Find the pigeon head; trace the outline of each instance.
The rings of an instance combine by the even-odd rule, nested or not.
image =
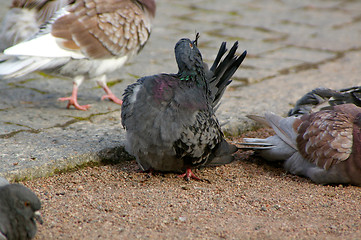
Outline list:
[[[179,74],[184,75],[190,76],[194,76],[199,74],[199,70],[202,69],[203,71],[203,65],[202,56],[197,46],[198,35],[197,33],[196,40],[192,41],[190,39],[184,38],[181,39],[176,43],[175,48],[175,55],[179,70]]]
[[[18,184],[10,184],[3,187],[2,188],[8,192],[9,199],[11,199],[11,203],[16,211],[16,213],[22,217],[25,222],[32,223],[28,227],[28,234],[30,238],[34,237],[37,229],[36,224],[36,220],[41,224],[43,223],[42,219],[38,211],[41,207],[41,203],[37,196],[29,189],[22,185]]]

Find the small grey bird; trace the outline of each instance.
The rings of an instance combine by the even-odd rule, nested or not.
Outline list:
[[[60,9],[46,25],[31,39],[6,49],[1,59],[5,62],[0,63],[0,76],[6,78],[19,77],[38,70],[52,74],[73,78],[73,91],[71,97],[60,98],[59,101],[68,101],[68,109],[71,105],[80,110],[87,110],[91,105],[79,105],[77,99],[78,86],[86,79],[94,79],[106,92],[102,99],[109,99],[118,104],[123,103],[111,92],[106,83],[106,74],[118,69],[132,56],[139,52],[145,45],[150,35],[152,21],[155,15],[156,4],[154,0],[76,0],[75,2]]]
[[[332,106],[348,103],[351,103],[361,107],[361,86],[355,86],[357,87],[352,87],[339,90],[334,90],[326,88],[317,88],[307,93],[301,98],[297,101],[295,107],[288,112],[288,116],[297,116],[309,113],[323,109],[326,109]]]
[[[262,123],[270,125],[277,134],[266,139],[249,138],[245,138],[244,148],[250,148],[255,150],[265,159],[271,161],[284,161],[284,166],[286,170],[293,174],[305,176],[317,183],[324,184],[348,184],[361,185],[361,108],[353,104],[344,104],[331,107],[327,110],[322,110],[317,112],[296,117],[294,116],[283,118],[274,114],[270,113],[265,114],[265,118],[257,116],[249,116],[250,118]]]
[[[246,50],[240,57],[235,55],[238,45],[237,41],[233,46],[226,57],[221,61],[222,56],[227,52],[226,43],[222,43],[217,56],[210,70],[202,59],[201,54],[197,47],[198,33],[196,39],[192,41],[184,38],[178,41],[175,47],[175,55],[179,70],[177,74],[160,74],[141,78],[135,83],[128,86],[124,93],[121,117],[123,126],[126,130],[127,145],[126,149],[135,156],[140,168],[145,171],[149,170],[179,172],[186,171],[181,177],[199,179],[192,173],[191,169],[199,166],[225,164],[233,160],[232,154],[238,149],[226,142],[215,114],[216,107],[226,88],[231,83],[230,79],[242,62],[246,55]]]
[[[59,10],[69,4],[76,0],[13,0],[10,9],[6,13],[4,17],[1,25],[0,36],[0,50],[2,51],[7,48],[23,41],[27,40],[34,35],[40,30],[40,26],[47,22],[54,16],[55,12]]]
[[[22,185],[18,184],[7,184],[0,187],[0,239],[15,240],[32,239],[35,235],[37,230],[36,221],[42,224],[42,220],[38,211],[39,211],[41,207],[41,203],[37,196],[29,189]]]

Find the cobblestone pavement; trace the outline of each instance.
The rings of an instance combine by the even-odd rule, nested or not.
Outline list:
[[[222,104],[217,113],[226,133],[232,135],[236,135],[252,127],[252,123],[245,118],[245,114],[271,111],[284,115],[298,98],[311,89],[322,86],[337,89],[356,85],[360,85],[361,40],[361,2],[348,0],[308,0],[302,1],[280,0],[230,0],[226,1],[208,0],[159,0],[154,28],[151,39],[142,52],[116,73],[112,74],[109,86],[119,98],[125,87],[139,77],[164,72],[177,72],[173,51],[176,41],[183,37],[194,38],[197,31],[201,34],[199,47],[206,62],[211,63],[222,41],[227,41],[230,45],[237,39],[240,43],[240,52],[247,49],[248,55],[242,66],[236,73],[233,82],[225,94]],[[104,91],[93,82],[86,82],[81,85],[79,92],[79,104],[90,103],[93,107],[88,111],[67,110],[65,102],[58,102],[57,98],[71,95],[72,81],[35,73],[25,77],[0,81],[0,175],[13,179],[22,179],[49,175],[55,172],[92,161],[111,160],[120,160],[123,156],[124,132],[120,123],[120,106],[110,102],[99,100]],[[5,12],[10,0],[0,2],[0,17]]]

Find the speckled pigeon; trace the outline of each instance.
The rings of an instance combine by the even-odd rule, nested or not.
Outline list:
[[[332,106],[348,103],[351,103],[361,107],[361,86],[355,86],[357,87],[352,87],[339,90],[334,90],[326,88],[317,88],[307,93],[301,98],[297,101],[295,107],[288,112],[288,116],[297,116],[328,108]]]
[[[109,99],[118,104],[123,103],[111,92],[106,83],[106,74],[119,68],[133,55],[140,51],[146,43],[150,35],[152,21],[154,17],[156,5],[154,0],[78,0],[58,11],[48,24],[46,24],[34,38],[16,45],[5,50],[2,59],[7,61],[0,63],[0,75],[6,78],[17,77],[39,70],[48,73],[73,78],[73,91],[71,97],[58,99],[62,101],[68,101],[68,109],[71,105],[80,110],[87,110],[90,105],[79,105],[77,101],[77,93],[79,85],[86,79],[93,79],[107,92],[101,99]]]
[[[37,230],[36,221],[42,224],[42,220],[38,211],[41,207],[40,201],[36,195],[29,189],[22,185],[18,184],[8,184],[0,187],[0,239],[15,240],[32,239],[35,235]]]
[[[10,9],[6,13],[4,17],[1,25],[0,36],[0,50],[3,51],[4,49],[23,41],[27,40],[34,35],[40,30],[40,26],[50,20],[53,15],[59,10],[65,6],[75,1],[76,0],[13,0]]]
[[[263,123],[268,123],[274,130],[277,134],[266,139],[249,138],[245,138],[243,144],[253,149],[257,150],[260,156],[270,161],[285,161],[284,164],[285,169],[293,174],[302,175],[308,177],[314,182],[322,184],[348,184],[361,185],[361,108],[353,104],[344,104],[331,107],[327,110],[322,110],[317,112],[296,117],[294,116],[283,118],[271,113],[265,114],[265,118],[254,116],[249,117]]]
[[[126,130],[127,150],[134,155],[142,170],[149,170],[179,172],[185,171],[182,177],[198,179],[193,173],[191,169],[199,166],[225,164],[233,160],[232,154],[236,151],[236,147],[226,142],[215,114],[215,109],[225,89],[231,81],[230,79],[242,62],[246,55],[246,50],[239,58],[235,55],[238,45],[238,41],[234,44],[226,57],[221,61],[222,56],[227,52],[226,43],[222,44],[210,70],[203,61],[201,54],[197,47],[197,39],[193,41],[184,38],[178,41],[175,47],[175,55],[179,70],[177,74],[162,74],[140,78],[137,82],[127,87],[124,94],[122,109],[122,123]]]

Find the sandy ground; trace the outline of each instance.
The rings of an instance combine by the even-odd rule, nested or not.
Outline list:
[[[359,187],[351,186],[318,186],[307,179],[285,173],[280,164],[264,163],[261,159],[253,156],[252,151],[240,152],[236,154],[237,161],[225,166],[195,170],[196,174],[205,181],[186,181],[173,174],[158,174],[151,176],[145,173],[140,173],[135,161],[124,161],[116,165],[105,165],[85,168],[51,177],[32,180],[23,183],[34,191],[42,201],[42,215],[45,223],[39,227],[36,239],[292,239],[361,239],[361,196]],[[254,137],[269,135],[269,129],[245,134]]]

